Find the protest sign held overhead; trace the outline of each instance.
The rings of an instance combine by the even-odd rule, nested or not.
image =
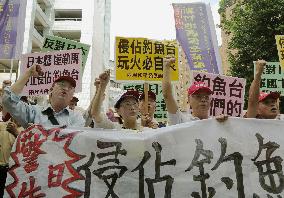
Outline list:
[[[277,48],[278,51],[279,61],[282,68],[283,70],[284,68],[284,35],[277,35],[275,36]]]
[[[186,55],[189,66],[191,70],[196,71],[203,71],[218,74],[218,73],[222,74],[221,64],[221,60],[217,43],[217,39],[215,30],[210,6],[203,3],[174,3],[173,5],[175,21],[176,33],[176,37]]]
[[[142,133],[134,133],[128,130],[108,130],[81,128],[66,129],[56,128],[47,130],[38,125],[33,126],[22,132],[18,137],[11,153],[10,168],[7,179],[5,197],[33,197],[37,195],[43,197],[81,197],[92,198],[119,197],[123,198],[128,197],[134,198],[147,197],[171,197],[176,198],[191,197],[213,197],[220,198],[234,197],[238,198],[251,197],[282,197],[284,188],[283,169],[284,137],[278,135],[283,132],[284,123],[274,120],[258,120],[231,118],[226,122],[221,124],[213,119],[191,122],[159,129],[146,131]]]
[[[54,81],[60,76],[71,76],[76,81],[78,86],[76,86],[75,91],[77,92],[81,91],[82,87],[81,82],[81,63],[82,65],[81,56],[81,50],[75,49],[77,50],[72,50],[58,51],[42,53],[35,53],[27,54],[23,55],[21,62],[21,75],[30,67],[34,64],[40,65],[44,73],[41,77],[31,77],[26,85],[23,90],[22,94],[27,96],[42,95],[48,95],[49,89],[52,85]]]
[[[205,83],[213,92],[210,104],[210,115],[213,116],[224,114],[231,116],[239,117],[243,115],[242,114],[244,103],[244,99],[246,80],[242,78],[231,77],[227,76],[205,73],[193,72],[193,81],[192,83],[201,81]]]
[[[261,78],[260,90],[264,92],[280,92],[283,97],[284,95],[284,69],[281,67],[279,62],[267,62],[263,72]],[[254,73],[255,71],[255,66],[254,68]]]
[[[177,81],[179,72],[178,71],[178,50],[177,45],[175,41],[162,41],[152,40],[144,38],[136,38],[116,37],[116,41],[115,46],[116,47],[115,62],[116,80],[121,81],[142,81],[140,82],[149,81],[161,81],[163,76],[163,58],[168,55],[175,57],[176,59],[175,63],[172,66],[172,70],[171,74],[172,80]]]
[[[44,42],[42,49],[43,52],[52,51],[63,50],[80,49],[82,52],[82,73],[84,70],[84,68],[87,60],[90,47],[90,45],[74,41],[75,40],[72,40],[60,37],[54,36],[48,35],[50,36],[46,36]]]
[[[14,0],[1,0],[0,3],[0,59],[19,59],[21,55],[22,51],[24,34],[25,30],[25,24],[26,8],[27,0],[20,0],[22,1]]]

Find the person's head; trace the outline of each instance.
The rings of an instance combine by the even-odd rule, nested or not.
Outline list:
[[[145,101],[145,93],[143,92],[139,97],[139,109],[141,113],[141,114],[145,114],[144,113],[146,109],[145,110],[146,106],[145,108],[146,104],[148,107],[146,108],[149,110],[147,110],[150,116],[153,116],[155,112],[156,108],[156,94],[154,92],[150,91],[148,91],[148,106]]]
[[[139,109],[138,102],[139,92],[134,90],[129,90],[131,91],[127,91],[117,97],[114,107],[115,107],[117,113],[124,121],[129,120],[133,121],[136,120],[139,113]]]
[[[73,96],[73,97],[70,102],[69,104],[69,108],[72,110],[74,110],[77,105],[77,104],[79,100],[77,97]]]
[[[200,82],[195,82],[195,83],[191,85],[188,89],[188,101],[191,107],[192,111],[193,114],[201,119],[207,118],[208,116],[208,112],[210,108],[210,101],[212,93],[213,93],[209,87],[204,84],[206,83]]]
[[[269,93],[261,92],[258,99],[259,103],[258,108],[258,113],[260,117],[267,119],[274,119],[279,113],[278,98],[279,100],[280,94],[277,92],[271,92]]]
[[[72,77],[68,76],[61,76],[55,80],[51,88],[50,89],[49,100],[54,109],[56,107],[57,108],[62,109],[68,106],[73,97],[75,91],[76,83],[76,82]]]
[[[3,89],[8,86],[11,86],[12,84],[11,80],[4,80],[2,83],[2,89]]]

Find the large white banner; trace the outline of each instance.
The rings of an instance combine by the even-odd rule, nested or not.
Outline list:
[[[109,197],[134,198],[154,197],[159,198],[165,197],[184,198],[189,197],[216,198],[272,197],[277,198],[284,197],[284,178],[282,168],[284,153],[283,147],[284,143],[284,122],[275,120],[263,120],[232,118],[221,124],[214,119],[183,124],[137,133],[127,130],[123,131],[79,128],[73,129],[54,129],[46,130],[39,126],[33,126],[20,134],[13,148],[9,174],[7,179],[5,197],[86,197],[105,198]]]

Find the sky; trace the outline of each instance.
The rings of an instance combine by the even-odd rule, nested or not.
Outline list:
[[[149,39],[155,39],[160,40],[167,39],[171,40],[176,38],[174,15],[172,3],[181,3],[204,2],[210,4],[215,25],[220,24],[220,18],[218,12],[219,0],[198,0],[200,1],[192,0],[126,0],[113,0],[111,6],[111,13],[110,36],[110,59],[113,60],[114,58],[114,46],[115,36],[134,37],[145,37]],[[219,28],[216,28],[216,32],[218,43],[218,45],[221,45],[221,32]]]

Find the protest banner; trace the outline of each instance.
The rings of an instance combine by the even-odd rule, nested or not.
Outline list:
[[[0,59],[19,59],[22,52],[23,37],[25,29],[25,20],[26,6],[27,0],[0,0]]]
[[[156,110],[154,116],[155,119],[159,122],[163,122],[167,121],[167,111],[165,101],[162,94],[162,88],[161,84],[149,84],[149,91],[151,91],[155,93],[156,95]],[[144,91],[144,84],[138,83],[126,83],[128,84],[123,84],[123,89],[126,90],[136,90],[140,92],[141,95]]]
[[[277,48],[278,51],[279,61],[282,68],[283,70],[284,68],[284,35],[277,35],[275,36]]]
[[[152,40],[145,38],[136,38],[116,37],[116,41],[115,45],[116,49],[115,58],[115,75],[117,81],[138,81],[142,82],[149,81],[161,81],[163,74],[163,58],[168,55],[174,56],[176,59],[175,63],[171,65],[172,70],[171,74],[171,78],[174,82],[178,80],[178,50],[177,45],[175,41],[162,41]]]
[[[46,36],[43,44],[42,51],[45,52],[52,51],[63,50],[80,49],[82,52],[82,71],[83,73],[84,69],[88,56],[90,45],[78,42],[68,39],[56,36],[54,36],[48,35],[50,36]]]
[[[40,65],[45,75],[38,77],[31,77],[25,86],[22,92],[23,95],[29,96],[44,95],[48,95],[49,90],[55,80],[60,76],[70,76],[76,80],[76,85],[75,92],[80,92],[82,88],[81,81],[81,66],[82,62],[81,57],[81,50],[78,49],[74,50],[67,50],[42,53],[32,53],[23,55],[21,62],[21,75],[29,68],[34,64]]]
[[[173,5],[175,21],[176,33],[177,39],[186,55],[189,66],[191,70],[196,71],[203,71],[218,74],[218,73],[222,74],[221,61],[219,50],[217,43],[217,38],[216,34],[211,10],[210,6],[203,3],[174,3]]]
[[[219,123],[214,119],[191,122],[139,133],[127,130],[111,130],[80,128],[65,129],[57,128],[48,130],[36,125],[29,128],[19,135],[12,150],[10,161],[10,168],[6,184],[5,197],[93,197],[99,198],[112,197],[130,198],[153,197],[171,197],[176,198],[191,197],[214,197],[221,198],[236,197],[240,198],[249,197],[283,197],[284,182],[283,178],[284,138],[283,134],[284,122],[276,120],[265,120],[230,118],[224,123]]]
[[[261,78],[260,90],[264,92],[277,92],[281,93],[282,96],[284,96],[284,69],[282,69],[279,62],[267,62],[263,72]],[[255,66],[255,62],[254,64],[254,75],[256,70]]]
[[[231,116],[239,117],[242,116],[242,112],[244,104],[244,97],[245,91],[246,79],[226,76],[207,73],[193,72],[193,81],[192,83],[201,81],[205,83],[213,92],[210,104],[210,115],[213,116],[224,114]]]

